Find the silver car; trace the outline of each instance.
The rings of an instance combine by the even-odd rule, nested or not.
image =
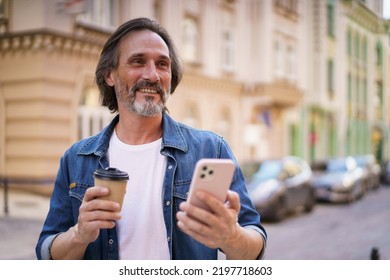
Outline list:
[[[262,161],[257,164],[251,163],[242,166],[247,177],[248,182],[247,186],[249,194],[256,208],[264,220],[277,221],[284,219],[287,213],[297,209],[302,208],[307,212],[311,211],[315,205],[316,199],[314,189],[311,184],[312,172],[309,164],[304,160],[298,157],[292,156],[288,156],[278,159],[271,159]],[[247,170],[252,170],[253,174],[249,175]],[[257,166],[256,171],[252,168]]]
[[[365,191],[364,173],[362,168],[358,166],[356,160],[350,156],[344,157],[332,158],[325,161],[320,161],[324,164],[320,165],[315,163],[311,164],[314,170],[313,183],[316,190],[316,194],[317,200],[338,203],[347,203],[352,202],[360,198],[364,195]],[[320,166],[325,167],[323,171],[317,171],[314,166]]]
[[[381,168],[376,159],[374,155],[370,154],[366,154],[362,155],[359,155],[355,156],[356,162],[357,160],[357,165],[363,169],[363,174],[366,190],[370,190],[377,189],[380,187]]]

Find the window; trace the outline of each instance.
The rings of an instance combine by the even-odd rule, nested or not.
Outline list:
[[[362,81],[362,105],[361,103],[362,112],[363,116],[362,114],[363,119],[367,119],[368,111],[368,106],[365,105],[368,104],[367,86],[367,80],[365,77]]]
[[[113,116],[106,107],[100,107],[99,100],[99,93],[96,87],[85,87],[79,108],[79,121],[78,119],[79,127],[79,139],[85,138],[95,134],[101,131],[112,120]]]
[[[354,48],[355,46],[355,56],[358,60],[360,56],[360,35],[357,33],[355,37]]]
[[[287,14],[297,14],[298,12],[298,1],[296,0],[274,0],[274,4],[282,14],[286,15]]]
[[[229,142],[231,139],[231,130],[232,132],[231,125],[232,122],[231,115],[229,108],[224,108],[222,111],[222,117],[218,123],[217,132],[221,135]]]
[[[4,0],[0,0],[0,20],[5,18],[6,16],[6,1]]]
[[[368,53],[367,44],[367,39],[368,38],[364,37],[363,41],[362,45],[363,43],[363,60],[366,64],[367,62],[367,51]]]
[[[233,39],[233,35],[231,31],[229,30],[224,30],[222,36],[222,63],[224,70],[228,70],[229,71],[233,70],[234,66],[234,52]]]
[[[183,59],[189,62],[195,62],[198,58],[198,50],[199,42],[198,27],[197,23],[195,19],[191,17],[186,17],[183,22],[183,46],[182,51]]]
[[[296,64],[296,56],[294,48],[291,46],[289,46],[287,50],[287,60],[286,70],[287,78],[291,81],[295,81],[296,79],[296,71],[297,73]]]
[[[0,34],[6,32],[8,28],[8,0],[0,0]]]
[[[348,118],[351,118],[352,116],[352,90],[353,92],[352,85],[352,77],[350,73],[348,75],[348,91],[347,108],[347,114]]]
[[[376,46],[376,65],[382,65],[382,45],[378,42]]]
[[[283,55],[283,49],[280,41],[275,41],[274,46],[275,44],[275,64],[274,71],[275,75],[277,78],[281,78],[284,76],[283,63],[284,62]]]
[[[328,36],[333,37],[334,37],[334,28],[335,22],[334,24],[335,18],[335,5],[334,0],[328,0],[327,3],[327,32]]]
[[[234,53],[234,39],[233,16],[232,12],[228,10],[224,10],[222,16],[222,66],[224,70],[229,71],[233,71],[234,69],[234,58],[235,60]]]
[[[352,53],[352,33],[350,29],[349,29],[347,33],[347,52],[351,57]]]
[[[162,21],[162,5],[161,1],[157,0],[154,1],[153,12],[154,18],[156,21],[161,23]]]
[[[110,28],[114,27],[118,24],[117,19],[117,9],[118,1],[112,0],[95,0],[93,1],[86,1],[86,12],[82,14],[78,15],[78,20],[94,25],[101,27]]]
[[[327,76],[328,84],[328,92],[330,96],[328,97],[332,98],[333,97],[334,87],[334,63],[332,59],[329,59],[328,62],[328,78]]]
[[[183,123],[192,127],[199,127],[199,114],[197,105],[194,103],[192,103],[188,105],[188,110],[186,110],[186,114],[183,120]]]

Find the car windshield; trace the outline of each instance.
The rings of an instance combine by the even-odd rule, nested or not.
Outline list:
[[[279,161],[266,161],[262,163],[261,164],[259,170],[254,174],[253,179],[253,180],[260,181],[264,181],[270,179],[278,178],[282,168],[282,163]]]
[[[356,157],[355,160],[356,158],[357,165],[363,167],[366,163],[368,161],[367,158],[363,157]]]
[[[244,176],[246,180],[250,180],[255,173],[259,170],[260,163],[258,162],[249,162],[251,163],[247,163],[243,164],[241,168]]]
[[[347,167],[346,163],[344,159],[333,159],[335,160],[331,160],[328,162],[327,169],[328,172],[347,171],[348,170]]]

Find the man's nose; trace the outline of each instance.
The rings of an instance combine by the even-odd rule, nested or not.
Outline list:
[[[143,76],[144,79],[154,83],[159,81],[160,80],[156,65],[153,63],[147,63],[144,69]]]

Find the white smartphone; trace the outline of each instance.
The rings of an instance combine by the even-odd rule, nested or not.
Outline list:
[[[188,202],[194,205],[204,209],[210,211],[210,210],[206,203],[198,199],[194,193],[198,190],[202,190],[211,194],[215,197],[221,202],[225,202],[228,189],[229,189],[235,170],[235,165],[233,161],[229,159],[209,159],[205,158],[198,161],[195,167],[190,187],[188,198]]]

